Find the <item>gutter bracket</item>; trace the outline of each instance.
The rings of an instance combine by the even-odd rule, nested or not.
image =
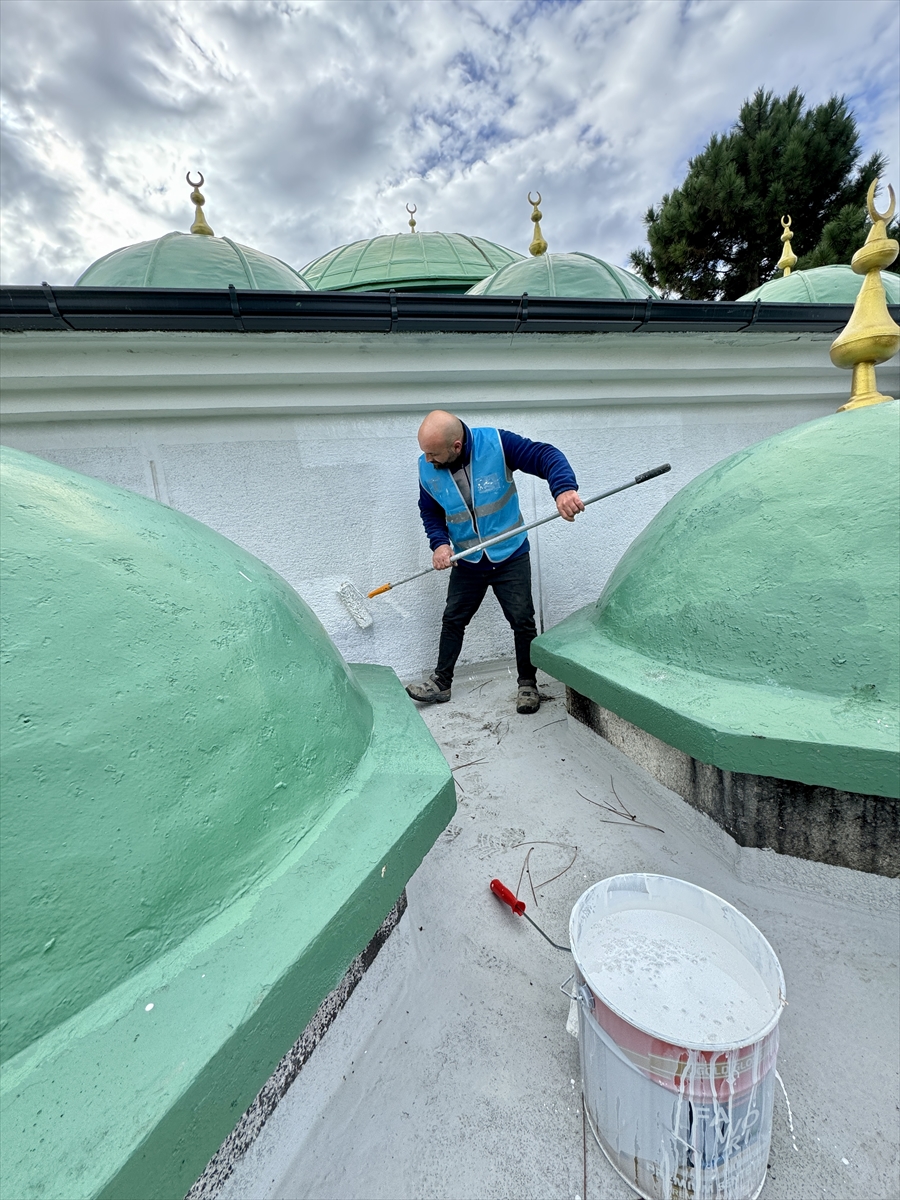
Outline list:
[[[633,332],[637,332],[646,326],[649,320],[653,302],[653,297],[649,295],[646,299],[644,315],[643,319]]]
[[[526,324],[528,319],[528,292],[523,292],[518,305],[516,320],[516,324],[513,333],[517,333],[522,325]]]
[[[737,331],[740,332],[750,328],[755,324],[758,314],[761,302],[761,298],[757,298],[754,304],[753,312],[749,321]]]
[[[235,320],[242,332],[246,332],[240,308],[235,286],[229,283],[228,288],[230,297],[232,313]]]
[[[74,326],[64,318],[59,309],[53,290],[47,281],[42,281],[41,286],[51,314],[63,327],[74,330]]]

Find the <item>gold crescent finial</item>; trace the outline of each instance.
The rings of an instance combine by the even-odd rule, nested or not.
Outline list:
[[[406,205],[406,210],[410,215],[409,225],[411,233],[414,233],[416,228],[416,223],[414,214],[417,212],[417,207],[414,203],[410,208],[409,202]]]
[[[874,179],[868,189],[867,206],[872,225],[864,245],[851,258],[853,272],[865,276],[848,324],[831,345],[831,361],[838,367],[853,368],[850,401],[837,411],[843,411],[881,403],[892,398],[878,392],[875,371],[876,364],[889,360],[900,348],[900,329],[888,312],[881,272],[897,258],[900,249],[897,240],[887,237],[886,223],[895,211],[894,189],[889,185],[890,203],[887,213],[881,214],[874,208],[874,197],[878,180]]]
[[[879,181],[876,177],[870,185],[867,195],[867,207],[870,218],[874,224],[879,221],[886,222],[890,220],[894,214],[896,203],[895,194],[892,185],[888,184],[888,190],[890,198],[890,202],[888,210],[883,214],[879,213],[874,204],[875,192]]]
[[[784,248],[775,269],[783,269],[783,276],[788,276],[798,260],[790,244],[793,237],[793,232],[791,228],[791,215],[780,217],[783,232],[780,239]]]
[[[529,189],[528,201],[533,207],[531,219],[534,224],[534,234],[529,249],[530,254],[536,257],[546,253],[548,245],[543,236],[540,225],[542,214],[538,206],[541,202],[541,192],[537,193],[537,200],[533,200]]]
[[[191,233],[209,236],[214,236],[214,232],[207,222],[202,207],[205,203],[205,199],[199,189],[204,183],[203,173],[198,171],[199,181],[195,183],[191,178],[191,172],[187,171],[185,178],[192,189],[190,200],[195,206],[195,218],[190,231]]]

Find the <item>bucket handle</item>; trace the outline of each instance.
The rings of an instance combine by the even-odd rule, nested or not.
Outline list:
[[[560,991],[572,1001],[573,1000],[584,1006],[589,1010],[593,1010],[594,1006],[594,997],[590,990],[586,984],[580,984],[573,993],[566,990],[567,985],[571,983],[575,978],[574,972],[561,984],[559,985]]]

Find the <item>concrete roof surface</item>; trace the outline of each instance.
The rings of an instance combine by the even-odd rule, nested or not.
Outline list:
[[[554,949],[488,892],[495,875],[515,890],[528,851],[537,904],[525,876],[520,891],[530,915],[556,942],[568,943],[568,916],[579,895],[597,880],[630,871],[658,872],[691,881],[720,895],[745,913],[771,942],[783,965],[789,1003],[780,1022],[779,1068],[792,1109],[793,1134],[783,1094],[776,1090],[770,1165],[761,1200],[896,1200],[900,1175],[900,996],[898,992],[898,881],[737,846],[720,828],[565,714],[563,685],[541,675],[546,701],[534,717],[514,713],[515,678],[506,663],[458,674],[451,702],[421,711],[456,774],[458,813],[410,882],[408,912],[220,1194],[221,1200],[420,1200],[550,1200],[626,1200],[635,1194],[610,1166],[582,1122],[577,1041],[566,1030],[569,1002],[558,989],[572,970],[571,956]],[[596,805],[618,803],[611,788],[643,827]]]

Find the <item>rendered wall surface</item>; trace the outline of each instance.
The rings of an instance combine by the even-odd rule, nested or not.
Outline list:
[[[647,527],[620,560],[600,599],[543,635],[534,646],[533,660],[582,694],[693,757],[724,769],[885,797],[900,794],[900,557],[897,550],[897,515],[900,510],[900,402],[896,401],[812,421],[729,457],[684,488]]]
[[[308,607],[272,569],[193,519],[142,497],[11,450],[2,451],[3,652],[0,914],[3,946],[3,1196],[182,1196],[352,958],[365,946],[455,808],[452,779],[442,756],[390,670],[347,667]]]
[[[591,494],[667,460],[673,473],[597,506],[573,525],[557,522],[532,534],[535,601],[547,629],[598,596],[615,564],[641,529],[683,485],[724,457],[781,430],[833,411],[846,400],[850,376],[832,367],[823,335],[679,334],[512,337],[487,335],[3,335],[2,441],[159,500],[203,521],[272,565],[310,604],[346,659],[387,663],[406,679],[433,668],[446,582],[434,574],[372,601],[373,627],[360,631],[336,595],[345,578],[364,591],[422,568],[430,561],[416,506],[416,428],[430,407],[449,407],[471,424],[495,424],[560,446],[571,459],[583,492]],[[511,655],[511,635],[491,596],[468,630],[462,664]],[[527,519],[553,510],[544,483],[519,475],[519,492]],[[880,387],[897,394],[897,360],[879,372]]]

